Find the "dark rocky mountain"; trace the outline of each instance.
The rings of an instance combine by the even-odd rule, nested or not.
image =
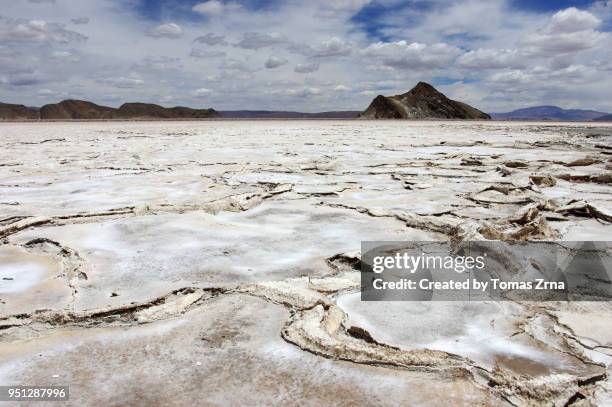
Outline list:
[[[38,112],[34,109],[24,106],[24,105],[0,103],[0,120],[19,120],[38,119]]]
[[[491,119],[489,115],[479,110],[464,103],[452,100],[448,98],[443,94],[438,91],[431,85],[424,82],[419,82],[415,87],[408,92],[400,95],[390,96],[379,95],[372,101],[370,105],[359,117],[370,119]]]
[[[524,108],[505,113],[492,113],[491,115],[494,119],[505,120],[547,120],[570,121],[589,121],[607,114],[605,113],[592,110],[574,109],[565,109],[555,106],[536,106],[534,107]]]
[[[214,109],[194,109],[182,106],[167,108],[155,104],[137,103],[127,103],[118,108],[103,106],[87,101],[75,100],[65,100],[59,103],[43,105],[40,109],[30,108],[22,105],[0,104],[0,120],[104,120],[121,119],[126,120],[149,119],[195,119],[220,117]]]
[[[238,110],[236,111],[220,111],[219,113],[222,118],[230,118],[273,119],[301,119],[305,118],[310,119],[346,119],[357,118],[361,112],[357,111],[335,111],[312,113],[306,113],[290,111],[275,111],[253,110]]]
[[[612,121],[612,114],[607,114],[602,116],[601,116],[594,119],[592,120],[599,121]]]

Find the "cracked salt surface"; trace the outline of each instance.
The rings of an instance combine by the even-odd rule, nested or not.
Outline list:
[[[18,263],[8,262],[2,262],[2,258],[0,254],[0,261],[2,264],[0,266],[0,294],[7,293],[15,293],[22,292],[30,288],[40,282],[41,278],[46,274],[47,269],[38,263],[30,262],[24,262]]]
[[[350,210],[315,207],[299,202],[276,202],[263,204],[246,212],[223,212],[215,216],[197,211],[184,214],[151,215],[91,223],[42,228],[23,232],[15,237],[15,242],[25,242],[36,237],[53,238],[78,251],[90,264],[89,279],[79,284],[78,308],[100,307],[108,304],[108,293],[114,291],[122,292],[122,301],[142,301],[153,296],[165,294],[170,289],[188,286],[209,286],[234,285],[243,282],[279,279],[304,274],[317,275],[327,268],[325,259],[336,253],[360,250],[360,243],[353,236],[374,240],[392,237],[401,240],[423,240],[440,239],[441,235],[404,227],[401,223],[393,219],[383,219],[373,224],[367,215],[353,214]]]
[[[375,340],[406,349],[434,349],[467,357],[492,370],[498,364],[519,374],[542,375],[565,373],[584,373],[580,361],[552,351],[529,338],[517,337],[521,320],[525,318],[526,313],[522,306],[509,302],[361,302],[359,293],[340,296],[337,304],[349,315],[348,324],[366,328]]]
[[[58,307],[62,308],[64,303],[68,301],[71,292],[66,286],[65,282],[60,278],[61,268],[60,262],[48,255],[31,253],[21,247],[9,245],[0,245],[0,315],[7,315],[39,309]]]
[[[612,310],[607,303],[361,303],[357,300],[358,276],[354,269],[361,240],[579,239],[606,240],[610,234],[612,196],[610,166],[611,125],[601,124],[351,121],[44,123],[1,124],[0,165],[0,201],[12,203],[0,206],[0,274],[16,280],[1,280],[0,297],[0,373],[20,383],[41,383],[59,371],[71,387],[71,396],[79,405],[157,403],[172,404],[247,404],[416,405],[562,405],[577,397],[602,406],[610,399],[610,339],[605,333]]]

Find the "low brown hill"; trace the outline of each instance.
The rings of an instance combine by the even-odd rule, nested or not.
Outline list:
[[[113,119],[120,118],[116,109],[98,105],[91,102],[78,100],[65,100],[56,104],[47,104],[40,108],[40,118],[44,120],[61,120],[80,119],[84,120],[89,119]]]
[[[126,103],[119,107],[118,111],[121,117],[130,119],[149,118],[174,119],[205,118],[217,117],[218,113],[213,109],[195,109],[179,106],[170,108],[166,108],[155,104],[139,103]]]
[[[78,100],[65,100],[56,104],[47,104],[40,109],[40,119],[47,120],[98,120],[121,119],[131,120],[134,119],[193,119],[219,117],[218,113],[213,109],[194,109],[186,107],[178,107],[166,108],[155,104],[139,103],[125,103],[119,109],[95,104],[91,102]]]
[[[27,107],[23,105],[13,104],[0,103],[0,120],[21,120],[38,119],[39,115],[38,111]]]

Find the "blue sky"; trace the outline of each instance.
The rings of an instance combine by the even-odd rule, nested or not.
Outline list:
[[[420,80],[429,81],[450,96],[490,112],[542,104],[611,110],[612,70],[612,7],[610,0],[584,1],[473,0],[207,0],[14,0],[0,11],[0,101],[39,105],[67,98],[80,98],[115,106],[127,101],[146,101],[169,105],[211,106],[220,109],[286,109],[312,111],[365,108],[375,95],[404,93]]]

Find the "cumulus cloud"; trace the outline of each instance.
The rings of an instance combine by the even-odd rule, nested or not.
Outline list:
[[[320,64],[316,62],[310,62],[312,63],[307,63],[295,65],[294,72],[302,74],[311,73],[315,72],[319,70]]]
[[[287,95],[292,96],[294,96],[302,98],[308,98],[319,95],[322,93],[320,89],[315,87],[301,87],[303,88],[295,89],[290,89],[287,91]]]
[[[351,90],[352,89],[344,85],[341,84],[334,87],[334,91],[339,92],[346,92]]]
[[[272,69],[277,68],[288,63],[288,60],[286,59],[273,56],[270,56],[266,61],[264,66],[268,69]]]
[[[261,48],[269,47],[287,42],[287,38],[283,35],[276,32],[268,33],[248,32],[243,34],[243,39],[235,45],[240,48],[257,50]]]
[[[352,51],[352,44],[337,37],[331,37],[333,38],[313,46],[308,44],[298,43],[290,43],[287,48],[289,52],[303,55],[309,57],[323,58],[327,57],[344,56],[350,55]]]
[[[524,84],[528,83],[532,81],[534,77],[532,73],[520,70],[512,70],[492,74],[488,79],[489,81],[508,84]]]
[[[151,28],[145,33],[149,36],[156,38],[164,38],[175,39],[179,38],[183,36],[183,31],[182,27],[177,24],[173,23],[165,23]]]
[[[49,23],[43,20],[10,19],[6,17],[0,16],[0,41],[11,42],[52,42],[65,44],[71,42],[79,42],[87,40],[87,37],[75,31],[67,30],[63,25],[54,23]]]
[[[321,58],[325,57],[342,56],[348,56],[352,52],[352,48],[350,44],[336,37],[334,37],[329,40],[322,43],[319,47],[314,50],[313,56]]]
[[[610,40],[610,34],[589,30],[572,33],[551,34],[543,33],[533,34],[524,40],[523,44],[527,46],[529,53],[535,56],[552,56],[575,53],[593,48]]]
[[[209,51],[193,48],[190,53],[190,56],[196,58],[215,58],[224,57],[226,56],[226,52],[214,50],[213,51]]]
[[[370,45],[363,50],[362,54],[367,57],[371,58],[383,65],[389,67],[396,69],[431,69],[448,67],[461,52],[460,48],[444,43],[438,43],[429,45],[415,42],[409,43],[403,40],[395,42],[378,42]]]
[[[201,88],[194,90],[192,93],[193,96],[200,97],[205,97],[209,96],[212,92],[210,89],[204,88]]]
[[[460,56],[457,61],[460,66],[465,68],[484,69],[520,68],[526,66],[526,57],[525,53],[518,50],[510,49],[484,49],[480,48],[480,49],[470,51]]]
[[[199,3],[193,6],[192,9],[193,11],[206,16],[213,16],[218,15],[222,13],[227,10],[233,10],[237,9],[241,7],[238,3],[231,2],[223,3],[217,0],[210,0],[205,2]]]
[[[601,20],[587,11],[582,11],[572,7],[558,12],[554,14],[546,26],[542,29],[525,37],[521,42],[527,49],[529,53],[535,56],[554,56],[575,53],[590,49],[610,41],[611,39],[610,34],[595,30],[601,24]]]
[[[569,33],[595,29],[600,26],[601,20],[589,12],[579,10],[574,7],[572,7],[560,11],[554,14],[548,27],[548,31],[551,33]]]
[[[537,86],[543,83],[551,84],[557,81],[566,85],[570,83],[589,83],[593,80],[592,76],[597,73],[593,68],[580,64],[573,64],[562,69],[553,69],[547,66],[539,65],[523,70],[512,70],[496,73],[490,76],[487,81],[511,86],[522,85]]]
[[[223,35],[218,35],[211,32],[210,32],[206,34],[206,35],[195,38],[194,41],[195,42],[208,45],[210,46],[219,45],[227,45],[227,42],[225,40],[225,36]]]

